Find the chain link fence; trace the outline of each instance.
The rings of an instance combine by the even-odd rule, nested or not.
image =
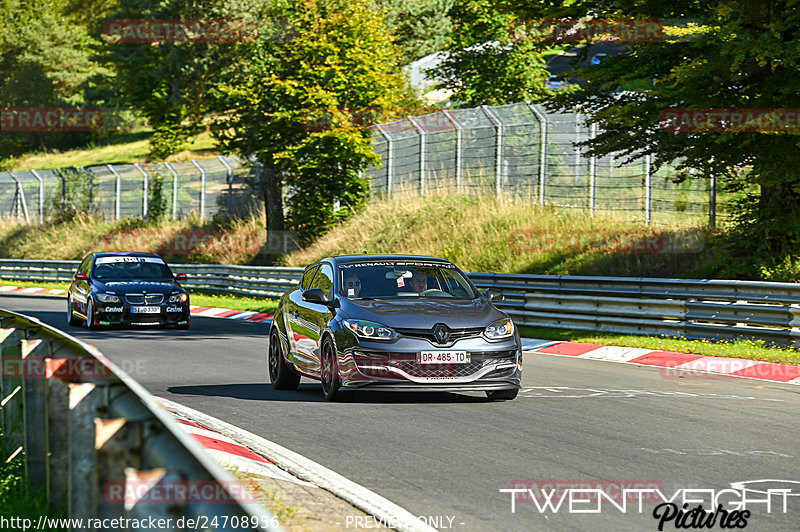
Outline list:
[[[200,218],[243,216],[262,209],[262,200],[253,196],[255,178],[252,166],[237,158],[220,156],[216,158],[173,163],[108,165],[63,169],[0,172],[0,217],[9,217],[29,223],[41,222],[60,212],[75,209],[104,214],[105,218],[117,220],[128,217],[145,217],[160,214],[177,220],[196,215]]]
[[[375,194],[391,196],[401,190],[421,195],[458,192],[488,192],[520,198],[542,205],[585,209],[592,215],[597,211],[621,212],[646,222],[671,222],[683,217],[714,226],[718,216],[728,215],[730,197],[726,194],[717,195],[715,179],[690,178],[678,183],[675,165],[665,165],[654,172],[649,157],[623,165],[616,156],[587,157],[586,150],[576,145],[597,135],[596,126],[587,126],[584,115],[576,113],[549,113],[539,106],[525,103],[507,105],[447,110],[374,126],[373,144],[383,163],[382,167],[369,167],[366,172]]]

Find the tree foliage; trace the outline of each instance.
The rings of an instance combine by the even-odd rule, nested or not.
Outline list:
[[[430,54],[444,49],[448,41],[452,28],[449,12],[455,0],[375,0],[375,6],[379,9],[384,10],[386,25],[395,38],[395,43],[401,51],[401,64],[405,65]]]
[[[381,15],[373,9],[370,0],[306,0],[296,3],[274,3],[266,21],[273,20],[273,31],[262,31],[256,43],[240,45],[230,61],[231,66],[218,81],[212,94],[219,119],[212,130],[225,148],[257,158],[263,168],[263,181],[268,218],[268,229],[284,229],[282,187],[287,186],[289,214],[288,223],[305,242],[316,236],[319,232],[361,205],[366,198],[367,182],[359,177],[359,171],[378,159],[371,147],[371,135],[362,126],[360,119],[367,110],[389,109],[400,104],[405,94],[404,80],[398,73],[398,57]],[[339,201],[340,211],[334,212],[334,199]]]

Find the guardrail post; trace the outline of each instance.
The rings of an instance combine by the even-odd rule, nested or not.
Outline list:
[[[426,143],[426,133],[424,130],[414,117],[409,116],[407,118],[419,134],[420,138],[419,167],[420,178],[419,193],[421,197],[425,197],[425,177],[426,149],[425,151]]]
[[[68,514],[70,518],[91,518],[96,516],[98,504],[95,420],[99,416],[103,397],[103,389],[93,383],[69,383],[69,509]]]
[[[49,477],[48,458],[49,449],[47,421],[47,410],[46,357],[51,354],[50,343],[40,338],[30,338],[21,340],[21,354],[23,385],[23,410],[25,430],[25,447],[26,475],[28,480],[39,486],[47,486]]]
[[[115,177],[115,220],[119,220],[121,211],[120,204],[121,206],[121,178],[120,174],[115,170],[111,164],[107,164],[106,166],[112,173]]]
[[[134,163],[134,167],[138,169],[142,173],[143,177],[143,196],[142,217],[146,219],[148,212],[148,205],[149,183],[149,176],[148,174],[139,163]]]
[[[387,159],[385,163],[386,171],[386,188],[387,186],[386,196],[390,197],[392,193],[394,162],[394,141],[390,135],[383,129],[382,125],[378,124],[375,127],[387,141]]]
[[[69,425],[67,421],[69,417],[69,387],[67,383],[54,375],[64,360],[53,357],[46,361],[48,400],[47,410],[48,424],[49,470],[60,474],[51,474],[46,488],[50,502],[57,508],[68,508],[69,478],[70,449],[69,444]]]
[[[125,483],[119,479],[125,478],[125,470],[132,466],[140,467],[141,434],[142,430],[141,423],[122,418],[104,419],[95,418],[95,447],[97,451],[97,473],[98,517],[103,518],[121,517],[125,513],[124,494],[122,501],[116,498],[119,493],[125,494]]]
[[[547,152],[547,134],[548,125],[546,116],[539,111],[532,103],[526,102],[528,107],[534,114],[540,126],[540,135],[539,188],[539,202],[540,206],[544,206],[545,202],[546,186]]]
[[[200,215],[201,221],[205,221],[205,207],[206,177],[206,171],[197,161],[193,159],[192,162],[197,169],[201,172],[201,180],[200,203]]]
[[[226,180],[228,189],[227,200],[227,210],[229,218],[233,216],[233,204],[232,191],[233,169],[221,154],[218,158],[222,164],[226,167],[227,172],[227,176]]]
[[[177,220],[178,204],[178,186],[179,176],[177,172],[174,168],[169,162],[165,162],[164,165],[169,170],[173,177],[173,187],[172,194],[173,198],[172,205],[172,216],[173,220]]]
[[[7,442],[5,450],[9,455],[0,457],[3,461],[7,461],[19,455],[23,448],[24,436],[24,427],[22,375],[22,341],[25,336],[24,330],[12,327],[8,328],[0,328],[0,368],[2,368],[2,379],[0,379],[0,405],[2,409],[3,439]]]

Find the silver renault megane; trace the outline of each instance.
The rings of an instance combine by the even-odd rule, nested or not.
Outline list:
[[[343,390],[406,391],[484,391],[491,400],[507,400],[515,398],[520,387],[522,363],[520,335],[511,319],[492,304],[502,299],[502,292],[493,288],[482,294],[455,265],[441,258],[391,255],[361,255],[326,258],[306,268],[298,286],[282,296],[272,322],[269,338],[269,370],[272,386],[277,389],[297,389],[301,375],[321,381],[323,396],[331,401]]]

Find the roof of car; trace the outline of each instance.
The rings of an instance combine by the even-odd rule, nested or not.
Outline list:
[[[379,255],[372,255],[365,254],[361,255],[355,255],[328,257],[339,263],[344,263],[370,261],[395,260],[415,260],[436,261],[448,263],[450,262],[443,258],[426,256],[389,254]]]
[[[145,257],[160,257],[158,254],[145,252],[125,251],[108,251],[104,252],[94,252],[94,257],[120,256]]]

